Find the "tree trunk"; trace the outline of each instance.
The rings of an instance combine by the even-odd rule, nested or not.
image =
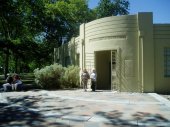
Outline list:
[[[4,78],[6,79],[8,75],[7,75],[9,71],[8,69],[9,65],[9,49],[6,49],[5,56],[5,64],[4,68],[5,66],[4,71]]]
[[[15,73],[18,73],[18,57],[16,55],[15,62]]]

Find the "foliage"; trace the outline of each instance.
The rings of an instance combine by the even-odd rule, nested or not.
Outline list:
[[[99,18],[108,17],[106,16],[110,16],[114,15],[112,16],[121,15],[125,15],[129,13],[128,11],[129,9],[129,1],[127,0],[100,0],[100,1],[96,9],[97,13],[97,17]]]
[[[35,69],[34,73],[35,77],[35,82],[43,88],[46,89],[58,89],[62,87],[61,84],[61,77],[63,77],[65,71],[65,67],[64,69],[61,65],[55,64],[53,65],[47,66],[41,69]]]
[[[35,82],[43,88],[46,89],[51,89],[68,88],[73,88],[78,87],[79,79],[79,68],[77,67],[71,66],[67,68],[60,66],[62,65],[56,64],[52,64],[54,65],[47,66],[41,69],[35,69],[34,72],[35,78]]]
[[[43,30],[42,29],[41,25],[42,26],[41,22],[42,18],[43,6],[44,2],[41,0],[34,1],[26,0],[25,1],[19,0],[4,0],[6,1],[1,1],[0,8],[0,39],[2,43],[1,48],[2,48],[5,55],[5,59],[4,64],[5,76],[9,71],[8,65],[13,68],[13,64],[9,64],[11,61],[16,64],[15,65],[15,69],[12,69],[16,71],[17,71],[19,60],[23,62],[20,63],[22,63],[26,62],[23,60],[27,60],[26,63],[31,58],[33,57],[25,57],[26,51],[31,51],[32,47],[28,49],[28,46],[24,45],[27,44],[24,42],[34,42],[33,40],[37,33],[38,33]]]
[[[3,68],[0,72],[1,73],[5,72],[5,76],[9,71],[19,73],[24,72],[30,72],[37,68],[41,68],[52,63],[53,59],[53,47],[59,47],[61,44],[69,41],[72,36],[77,36],[79,32],[79,28],[80,24],[88,22],[94,20],[94,19],[112,15],[128,14],[129,1],[125,0],[101,0],[97,8],[93,9],[88,9],[88,0],[23,0],[1,0],[0,9],[0,63]]]
[[[79,82],[80,84],[79,79],[80,78],[79,75],[80,68],[77,66],[75,66],[71,65],[73,66],[68,66],[68,68],[66,68],[63,79],[64,82],[63,83],[64,86],[68,88],[74,88],[79,87]]]
[[[85,0],[70,0],[62,1],[64,0],[60,0],[53,3],[47,3],[45,6],[46,10],[45,15],[46,21],[44,25],[45,25],[46,33],[46,38],[48,42],[49,40],[51,44],[54,43],[55,45],[55,47],[57,47],[61,45],[63,41],[69,41],[72,36],[77,36],[79,32],[79,25],[86,22],[91,21],[94,16],[92,16],[92,12],[91,14],[89,7],[88,9],[88,2]]]

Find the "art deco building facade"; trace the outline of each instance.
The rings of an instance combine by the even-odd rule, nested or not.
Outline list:
[[[96,68],[97,74],[97,89],[115,90],[119,91],[136,92],[149,92],[170,93],[170,24],[153,24],[153,14],[150,12],[146,12],[144,13],[139,13],[135,15],[114,16],[98,19],[80,26],[80,32],[79,37],[73,38],[70,42],[55,50],[56,58],[59,63],[65,66],[71,64],[80,66],[81,69],[85,68],[91,73],[92,68]]]

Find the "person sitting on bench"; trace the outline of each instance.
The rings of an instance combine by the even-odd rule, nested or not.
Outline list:
[[[23,84],[18,74],[14,74],[13,79],[12,90],[16,91],[21,90],[22,90]]]

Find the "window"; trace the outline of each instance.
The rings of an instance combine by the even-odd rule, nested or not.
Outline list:
[[[170,77],[170,48],[164,48],[164,77]]]

